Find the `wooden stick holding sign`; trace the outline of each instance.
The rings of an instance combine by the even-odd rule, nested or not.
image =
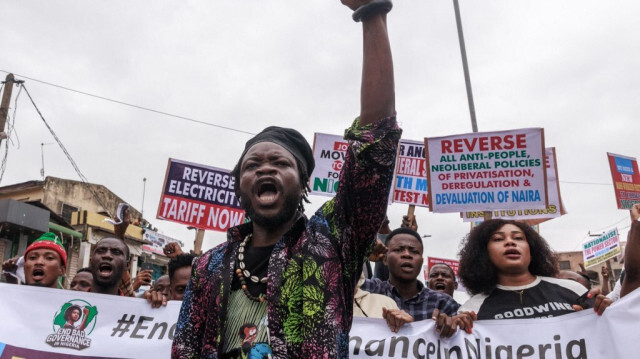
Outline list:
[[[417,231],[417,224],[415,220],[415,205],[409,205],[408,210],[406,217],[407,223],[406,225],[407,227]],[[403,221],[403,226],[405,226],[404,219]]]
[[[415,210],[415,205],[409,205],[407,215],[410,222],[410,223],[414,224],[413,223],[415,219],[415,214],[414,216]]]

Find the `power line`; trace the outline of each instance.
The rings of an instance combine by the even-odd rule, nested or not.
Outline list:
[[[612,224],[605,226],[593,231],[594,232],[600,232],[611,228],[629,218],[629,217],[630,216],[626,215],[624,217]],[[584,242],[585,239],[589,238],[589,234],[579,240],[574,247],[574,249]],[[630,227],[631,226],[625,226],[627,227],[620,228],[619,231]]]
[[[66,148],[53,130],[49,125],[42,114],[32,98],[29,92],[24,84],[22,84],[22,87],[29,98],[35,109],[55,140],[58,144],[70,162],[76,172],[86,187],[91,193],[100,206],[106,211],[109,217],[113,217],[110,212],[108,207],[104,205],[97,193],[86,177],[84,176]]]
[[[561,183],[579,184],[586,185],[601,185],[612,186],[612,183],[605,183],[587,182],[568,181],[558,181]]]
[[[59,85],[14,73],[15,76],[17,76],[47,85],[65,90],[81,94],[87,96],[118,104],[163,115],[180,119],[191,122],[214,127],[227,130],[250,135],[255,135],[255,133],[220,125],[202,121],[158,110],[117,100],[94,94],[83,91],[73,89],[65,86]],[[0,72],[9,73],[8,71],[0,70]]]
[[[15,139],[17,143],[17,147],[20,148],[20,143],[16,128],[15,127],[15,121],[18,105],[18,100],[22,91],[22,87],[20,82],[16,82],[17,86],[19,86],[19,90],[14,102],[14,109],[12,117],[7,113],[8,118],[6,123],[7,127],[5,145],[5,150],[0,166],[0,183],[1,183],[5,173],[8,159],[9,146],[9,142],[14,143],[14,132],[15,134]]]
[[[601,228],[596,230],[593,231],[595,232],[599,232],[612,227],[621,222],[629,218],[629,217],[630,216],[626,215],[616,222],[612,224]]]

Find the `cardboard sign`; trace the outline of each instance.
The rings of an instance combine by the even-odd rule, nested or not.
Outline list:
[[[607,153],[608,159],[610,166],[618,209],[630,209],[635,204],[640,202],[640,173],[639,173],[637,160],[634,158],[611,153]]]
[[[505,131],[466,134],[424,139],[427,152],[427,164],[430,211],[437,212],[488,211],[498,209],[544,209],[547,205],[546,173],[543,128],[531,128]]]
[[[183,247],[183,243],[179,240],[170,237],[160,233],[147,229],[143,232],[143,239],[151,242],[151,244],[144,244],[140,247],[144,250],[152,253],[164,255],[163,248],[168,244],[174,242],[178,243],[180,247]]]
[[[589,267],[602,263],[609,259],[617,256],[621,254],[621,250],[619,236],[617,228],[616,228],[595,239],[590,239],[582,245],[583,252],[584,266]]]
[[[315,163],[315,167],[310,179],[311,194],[326,196],[334,196],[338,187],[340,172],[344,163],[349,143],[340,136],[328,134],[315,133],[314,138],[314,146],[313,151]]]
[[[234,179],[228,170],[182,161],[169,158],[167,170],[163,186],[164,190],[158,207],[157,218],[184,224],[196,228],[206,230],[225,231],[231,227],[241,224],[244,219],[244,212],[241,208],[239,201],[234,192]]]
[[[492,212],[492,218],[497,218],[515,220],[523,220],[530,224],[538,224],[550,219],[559,217],[567,213],[562,202],[559,185],[555,147],[546,148],[547,187],[549,203],[546,209],[529,209],[507,210],[496,210]],[[479,211],[462,212],[463,222],[480,222],[484,221],[484,212]]]
[[[397,155],[391,194],[391,201],[394,203],[400,203],[424,207],[428,207],[428,187],[426,173],[425,147],[423,142],[407,140],[400,140]]]

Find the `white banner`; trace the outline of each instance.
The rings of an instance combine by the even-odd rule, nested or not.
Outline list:
[[[508,359],[535,358],[558,359],[607,359],[638,358],[640,351],[637,329],[640,318],[640,290],[636,291],[612,304],[600,318],[592,309],[552,318],[530,319],[489,320],[474,322],[472,335],[459,330],[449,339],[440,339],[434,328],[434,322],[430,320],[408,324],[402,327],[398,333],[390,333],[383,319],[355,318],[350,335],[349,358],[411,358],[434,359]]]
[[[548,200],[549,199],[547,208],[543,209],[495,210],[492,213],[492,218],[496,218],[516,220],[526,220],[530,225],[542,223],[544,221],[564,215],[566,211],[563,205],[560,193],[556,158],[555,147],[545,148],[547,179]],[[462,213],[464,222],[480,222],[484,221],[484,211],[470,211]]]
[[[546,176],[543,128],[529,128],[504,131],[465,134],[430,138],[425,138],[425,145],[427,153],[427,163],[430,210],[434,212],[454,212],[523,209],[544,209],[547,205]]]
[[[313,151],[315,163],[315,167],[313,172],[310,177],[311,194],[327,196],[334,196],[336,192],[339,181],[339,175],[343,165],[348,147],[348,142],[341,136],[319,133],[315,133]]]
[[[0,359],[11,358],[45,359],[92,358],[169,358],[171,343],[181,302],[171,300],[165,308],[152,309],[145,299],[97,294],[0,283],[0,317],[2,321],[0,328]]]
[[[413,323],[403,326],[398,333],[391,333],[383,319],[354,318],[349,346],[350,358],[467,358],[471,359],[540,358],[588,359],[636,358],[640,350],[640,342],[637,338],[637,324],[640,320],[640,291],[636,290],[607,309],[601,318],[590,310],[553,318],[518,320],[492,320],[475,322],[472,335],[460,331],[448,339],[440,339],[431,320]],[[179,309],[180,302],[171,301],[166,308],[153,309],[142,299],[6,284],[0,283],[0,359],[26,358],[31,359],[142,358],[169,358],[171,342]]]

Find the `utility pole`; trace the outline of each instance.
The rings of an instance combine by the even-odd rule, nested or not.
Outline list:
[[[14,75],[10,73],[6,77],[4,90],[2,98],[0,105],[0,144],[2,140],[7,138],[5,131],[5,125],[7,120],[10,104],[12,92],[14,82]]]
[[[50,145],[54,143],[41,143],[41,154],[42,166],[40,172],[41,176],[44,181],[45,177],[44,160],[44,151],[44,149],[43,151],[44,145]]]
[[[474,133],[478,132],[473,95],[471,85],[470,74],[469,72],[465,44],[462,26],[460,13],[458,0],[453,0],[454,10],[456,20],[457,30],[462,61],[463,66],[463,70],[470,114],[472,129]],[[488,220],[492,219],[492,211],[484,211],[484,220]]]
[[[145,199],[146,185],[146,177],[144,177],[143,180],[143,192],[142,197],[141,212],[141,216],[144,217],[144,203]]]
[[[458,0],[453,0],[458,35],[461,54],[466,88],[473,133],[478,132],[477,124],[476,120],[475,109],[468,66],[463,32],[462,28],[460,12],[459,7]]]

